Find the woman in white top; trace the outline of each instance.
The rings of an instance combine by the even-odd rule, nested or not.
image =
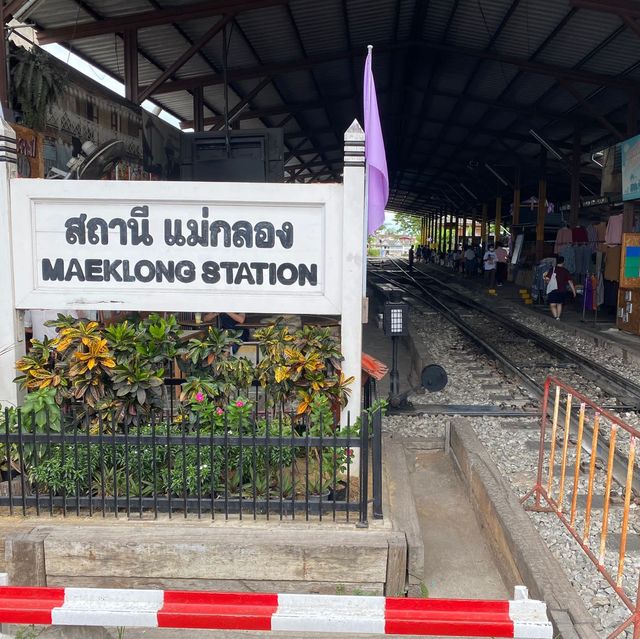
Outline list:
[[[493,247],[491,244],[485,253],[483,258],[484,270],[484,280],[490,289],[493,289],[495,285],[495,277],[496,273],[497,257]]]

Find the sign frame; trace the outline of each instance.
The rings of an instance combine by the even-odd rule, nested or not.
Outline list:
[[[340,314],[342,306],[342,262],[341,257],[343,222],[341,185],[203,183],[191,182],[187,193],[176,196],[176,182],[122,182],[13,179],[11,183],[12,218],[12,237],[14,258],[15,304],[18,309],[49,309],[144,310],[161,312],[232,311],[262,313],[278,312],[288,314]],[[44,252],[51,263],[57,255],[56,250],[66,249],[68,257],[76,254],[81,265],[88,257],[112,256],[115,250],[132,258],[132,263],[139,258],[154,259],[163,254],[177,262],[187,260],[199,266],[198,259],[246,259],[246,263],[269,259],[270,249],[251,247],[166,246],[160,233],[153,234],[154,245],[118,246],[118,229],[109,229],[108,245],[72,244],[65,242],[64,219],[76,218],[83,210],[91,210],[107,220],[115,218],[128,219],[131,208],[148,206],[150,222],[158,228],[168,210],[176,209],[171,219],[182,219],[184,229],[187,219],[201,220],[196,215],[203,206],[209,207],[213,220],[231,211],[234,219],[245,214],[255,220],[263,218],[251,214],[251,209],[286,211],[294,229],[292,251],[296,249],[296,239],[304,240],[305,229],[296,224],[296,212],[314,213],[319,219],[322,232],[320,238],[314,238],[319,244],[318,283],[322,286],[293,286],[291,292],[269,286],[267,282],[253,290],[239,290],[237,286],[225,284],[224,277],[214,286],[203,283],[201,271],[195,273],[195,281],[188,285],[176,282],[159,289],[153,280],[150,284],[134,282],[130,285],[121,283],[43,282],[41,269]],[[42,219],[57,210],[57,234],[41,232]],[[66,204],[70,208],[61,218],[60,213]],[[40,235],[45,236],[47,247],[43,249]],[[173,304],[167,304],[167,295],[173,296]],[[51,238],[58,245],[50,250]]]

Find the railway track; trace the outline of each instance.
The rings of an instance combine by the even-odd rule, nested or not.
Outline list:
[[[560,371],[564,381],[605,408],[618,412],[640,409],[640,386],[634,382],[518,322],[467,296],[435,277],[423,272],[410,273],[404,263],[391,259],[392,268],[369,269],[371,280],[391,284],[436,311],[452,324],[485,355],[496,362],[513,385],[517,379],[517,391],[539,411],[545,378],[552,372]],[[616,449],[614,476],[617,483],[624,486],[628,459]],[[609,449],[607,440],[599,440],[596,455],[602,460],[607,459]],[[583,449],[591,455],[590,437],[584,437]],[[634,480],[633,488],[636,495],[640,495],[640,480]],[[576,433],[578,427],[577,416],[572,415],[572,423]]]
[[[370,270],[372,277],[394,285],[427,304],[459,328],[478,348],[497,361],[502,367],[515,376],[532,395],[532,400],[540,396],[548,369],[563,369],[565,381],[577,389],[609,408],[619,410],[640,410],[640,386],[631,380],[535,331],[519,322],[469,297],[464,296],[457,290],[433,276],[422,272],[409,273],[405,265],[397,260],[392,260],[395,269]]]

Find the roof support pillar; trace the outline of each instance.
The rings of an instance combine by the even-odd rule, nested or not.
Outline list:
[[[196,87],[193,92],[193,110],[194,132],[204,132],[204,104],[203,87]]]
[[[537,221],[536,230],[536,261],[540,261],[544,256],[545,217],[546,216],[547,184],[546,172],[547,162],[547,150],[541,146],[539,168],[538,201]]]
[[[442,250],[442,211],[438,210],[436,214],[435,225],[435,235],[436,249],[439,254]]]
[[[456,212],[451,217],[451,249],[454,253],[458,245],[458,226],[460,225],[460,221]]]
[[[515,169],[514,181],[513,200],[512,227],[520,224],[519,216],[520,218],[521,194],[521,168],[518,164]]]
[[[578,223],[580,208],[580,173],[581,141],[581,133],[578,125],[575,124],[573,136],[573,146],[571,170],[571,186],[570,215],[569,222],[571,227],[575,227]]]
[[[638,97],[635,95],[630,95],[627,110],[627,136],[631,137],[638,134]],[[624,202],[623,215],[623,232],[631,232],[634,226],[634,212],[635,210],[634,201]]]
[[[125,97],[138,105],[138,93],[139,89],[138,74],[138,55],[137,30],[126,30],[124,33],[124,71]]]
[[[485,250],[486,250],[488,243],[488,207],[486,203],[482,205],[481,237],[482,245]]]
[[[467,242],[467,225],[468,221],[466,212],[463,213],[462,224],[462,241],[463,249]]]
[[[502,210],[502,197],[497,195],[495,205],[495,216],[494,239],[494,245],[501,240]]]

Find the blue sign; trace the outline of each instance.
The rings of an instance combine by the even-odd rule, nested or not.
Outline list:
[[[631,138],[621,143],[622,177],[622,181],[623,201],[640,199],[640,135]]]

